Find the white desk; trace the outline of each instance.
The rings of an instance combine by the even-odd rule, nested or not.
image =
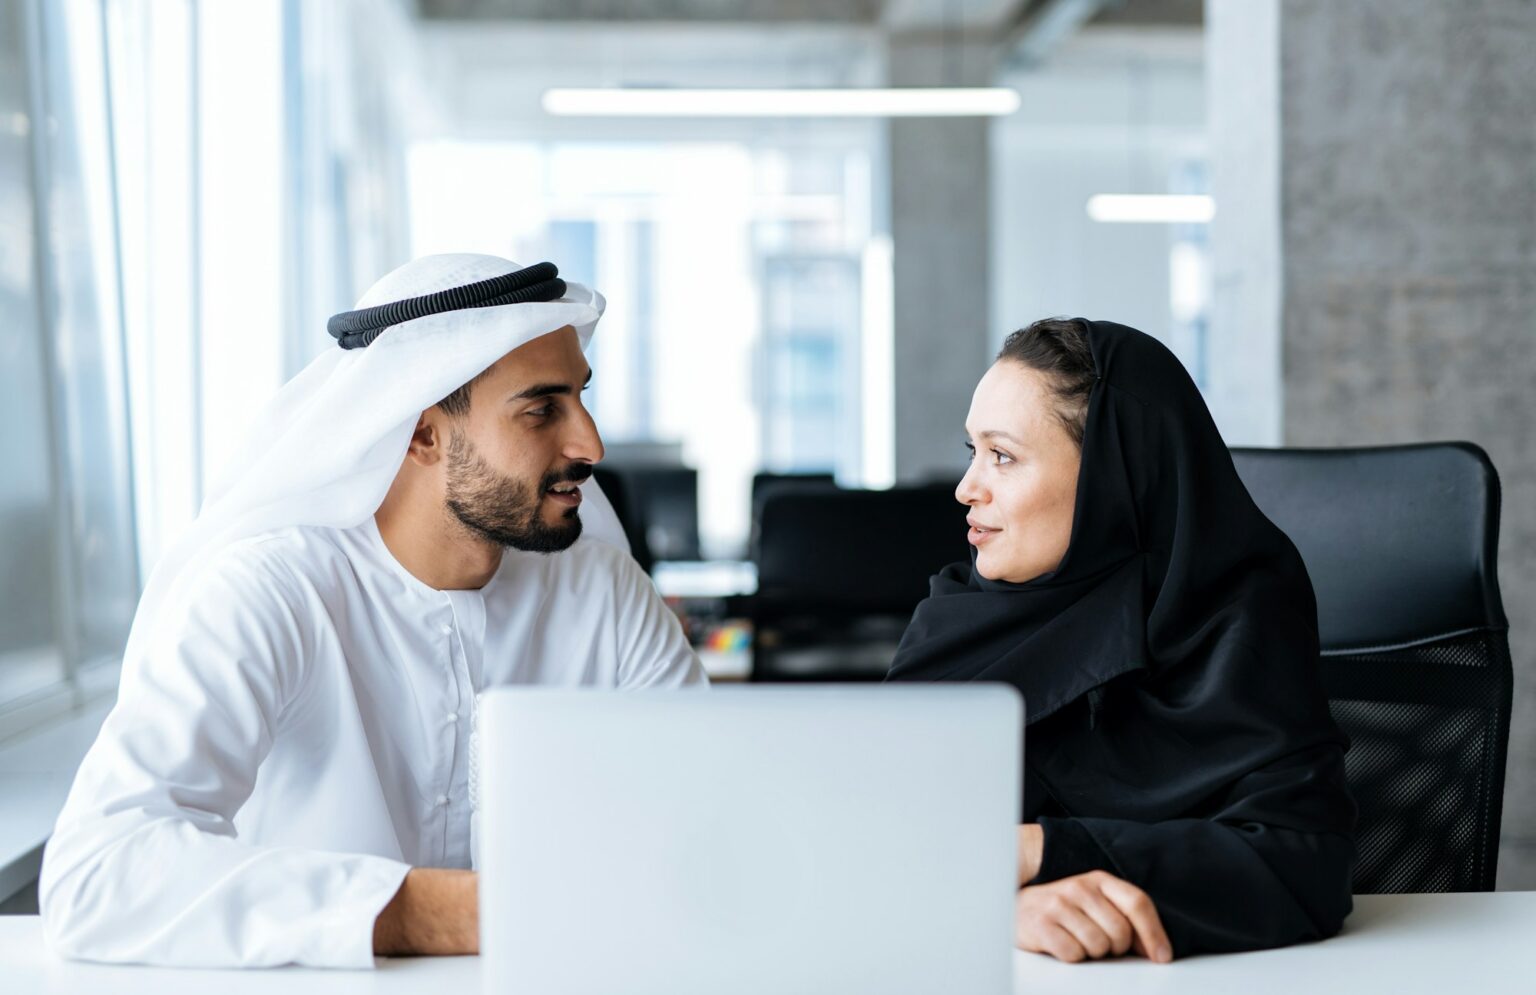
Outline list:
[[[757,570],[755,564],[749,561],[721,560],[704,561],[658,561],[653,565],[652,577],[657,590],[664,597],[703,598],[723,598],[755,593],[757,586]]]
[[[1486,894],[1360,897],[1343,935],[1319,944],[1246,954],[1193,958],[1159,966],[1137,959],[1071,965],[1034,955],[1015,953],[1015,991],[1022,994],[1119,995],[1269,993],[1300,995],[1396,993],[1536,993],[1536,969],[1528,954],[1536,938],[1536,891]],[[113,993],[117,995],[243,995],[250,992],[286,995],[426,992],[479,993],[478,958],[382,959],[376,972],[285,969],[261,971],[212,971],[103,966],[65,962],[46,951],[36,917],[0,917],[0,992],[10,995],[41,993]]]
[[[0,902],[34,881],[39,870],[42,848],[50,833],[72,783],[76,771],[113,702],[101,699],[67,718],[0,744]],[[4,984],[0,982],[0,995],[9,995]]]

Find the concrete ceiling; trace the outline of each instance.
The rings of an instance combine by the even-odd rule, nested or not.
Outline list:
[[[1204,22],[1205,0],[1130,0],[1122,4],[1109,4],[1092,22],[1098,26],[1150,27],[1202,27]]]
[[[1007,32],[1062,5],[1095,7],[1090,23],[1123,26],[1199,26],[1203,21],[1204,0],[1102,0],[1065,4],[1060,0],[415,0],[420,15],[427,20],[437,21],[628,22],[714,24],[815,24],[879,27],[889,31],[920,31]]]
[[[1129,37],[1137,52],[1169,32],[1198,39],[1203,0],[627,0],[413,0],[421,19],[422,37],[438,90],[459,114],[455,133],[472,133],[481,117],[489,130],[508,116],[548,123],[537,107],[543,91],[552,86],[706,87],[711,86],[878,86],[891,82],[884,39],[905,38],[920,46],[937,45],[946,79],[952,51],[961,70],[976,51],[953,43],[991,45],[1002,71],[1031,71],[1054,59],[1067,39],[1104,35]],[[1089,24],[1107,31],[1081,32]]]
[[[459,19],[573,22],[699,22],[721,24],[754,23],[786,23],[869,24],[877,21],[885,5],[884,0],[416,0],[422,16],[429,19]]]

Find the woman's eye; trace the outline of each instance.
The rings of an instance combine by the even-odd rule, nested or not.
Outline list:
[[[974,460],[976,452],[974,445],[965,442],[964,446],[968,454],[968,459]]]
[[[999,450],[993,449],[994,461],[994,465],[1005,465],[1013,462],[1013,458],[1009,455]]]

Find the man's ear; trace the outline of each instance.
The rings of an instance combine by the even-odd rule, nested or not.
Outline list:
[[[431,467],[444,458],[447,438],[447,426],[440,412],[434,408],[423,412],[413,432],[408,449],[408,459],[422,467]]]

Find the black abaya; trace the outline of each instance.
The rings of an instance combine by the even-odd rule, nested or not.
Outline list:
[[[1044,858],[1036,884],[1100,868],[1141,887],[1153,898],[1177,955],[1270,947],[1333,935],[1349,912],[1355,808],[1345,782],[1343,756],[1347,741],[1330,718],[1320,680],[1315,597],[1294,545],[1253,504],[1194,383],[1170,351],[1141,332],[1108,322],[1084,322],[1099,379],[1090,394],[1070,547],[1057,570],[1021,585],[990,581],[960,563],[935,576],[896,653],[889,680],[1006,681],[1023,691],[1026,713],[1024,819],[1044,829]]]

